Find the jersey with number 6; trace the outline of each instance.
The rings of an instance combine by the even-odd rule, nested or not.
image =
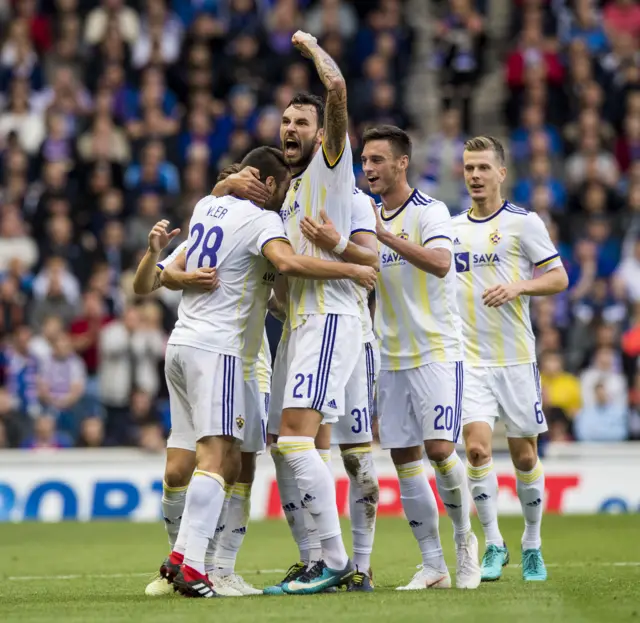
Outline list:
[[[506,366],[536,362],[535,341],[529,314],[529,297],[521,296],[497,308],[486,307],[483,302],[483,293],[489,287],[532,278],[536,268],[545,271],[563,265],[543,222],[537,214],[525,210],[505,201],[502,207],[488,219],[475,218],[470,210],[453,218],[455,260],[458,285],[458,304],[462,320],[466,363],[472,366]]]
[[[282,221],[277,213],[261,209],[250,202],[229,196],[221,198],[207,196],[196,205],[190,222],[186,256],[186,270],[190,272],[202,267],[216,267],[220,284],[219,288],[211,292],[184,290],[178,312],[178,319],[168,344],[184,345],[238,357],[242,357],[250,317],[259,315],[261,309],[263,322],[270,289],[262,285],[270,265],[262,253],[265,246],[273,240],[287,240]],[[262,329],[258,337],[257,352],[262,334]]]

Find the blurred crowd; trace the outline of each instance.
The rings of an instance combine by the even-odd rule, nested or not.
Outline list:
[[[553,298],[533,299],[531,309],[537,336],[544,402],[552,441],[616,441],[640,437],[640,105],[640,4],[633,0],[514,0],[506,50],[499,50],[507,90],[503,119],[507,129],[513,202],[536,212],[544,219],[558,247],[570,278],[569,291]],[[482,133],[482,127],[472,127],[472,97],[486,65],[486,2],[454,0],[439,2],[442,18],[436,26],[437,63],[444,87],[441,131],[429,140],[427,164],[419,175],[423,188],[448,201],[453,213],[467,208],[462,179],[461,146],[470,132]]]
[[[258,144],[278,144],[280,113],[296,90],[323,91],[311,64],[291,47],[291,36],[299,27],[313,33],[339,64],[348,82],[355,172],[359,181],[359,136],[368,124],[391,123],[414,131],[419,124],[407,109],[408,76],[416,57],[415,31],[405,3],[395,0],[0,0],[0,159],[0,447],[37,448],[128,445],[161,451],[170,424],[163,370],[164,345],[173,324],[179,295],[164,290],[142,301],[133,296],[132,277],[152,226],[161,217],[184,229],[194,203],[209,191],[218,172]],[[442,115],[436,134],[417,141],[414,183],[447,203],[454,214],[468,207],[462,176],[462,147],[466,136],[483,131],[474,117],[474,96],[491,67],[489,49],[499,53],[508,97],[496,102],[509,135],[511,200],[542,215],[557,243],[570,276],[571,288],[564,295],[532,302],[550,440],[614,441],[640,437],[640,6],[632,0],[514,0],[507,50],[498,49],[490,34],[488,0],[430,0],[436,14],[429,68],[437,73]]]
[[[152,225],[162,217],[184,230],[195,202],[209,192],[219,171],[259,144],[279,144],[280,113],[297,90],[323,91],[312,64],[291,47],[291,37],[298,28],[312,32],[338,63],[348,81],[354,149],[366,124],[385,122],[408,126],[402,86],[412,63],[412,35],[399,0],[33,0],[0,0],[0,237],[0,447],[48,448],[75,446],[131,445],[160,451],[170,425],[163,371],[164,350],[179,298],[169,291],[141,302],[133,296],[132,278]]]

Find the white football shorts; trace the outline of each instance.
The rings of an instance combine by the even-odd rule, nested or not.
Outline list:
[[[172,428],[167,444],[167,448],[176,448],[195,451],[197,441],[207,436],[231,436],[242,441],[246,422],[245,397],[242,363],[241,358],[208,351],[188,346],[171,344],[167,346],[165,361],[165,374],[169,392]]]
[[[267,413],[269,394],[260,393],[259,383],[257,379],[244,380],[246,419],[244,427],[244,439],[241,447],[241,451],[247,453],[260,453],[264,451],[266,446],[266,435]]]
[[[329,314],[314,314],[306,316],[302,325],[292,330],[288,341],[287,356],[288,369],[284,391],[283,408],[297,408],[312,409],[322,413],[324,424],[336,422],[339,417],[345,414],[345,394],[347,382],[355,369],[362,350],[362,331],[360,318],[356,316]]]
[[[387,449],[421,446],[426,440],[444,440],[456,443],[459,438],[461,429],[463,384],[466,384],[462,362],[429,363],[416,368],[396,371],[382,370],[379,375],[377,388],[379,427],[381,447]]]
[[[380,368],[380,356],[378,343],[374,340],[364,344],[356,367],[346,386],[346,412],[332,427],[331,443],[334,445],[339,444],[357,444],[371,442],[373,438],[372,433],[371,422],[374,412],[374,401],[375,385]]]
[[[267,409],[268,417],[267,433],[275,435],[279,435],[280,424],[282,415],[284,396],[284,392],[287,374],[287,360],[288,344],[289,338],[285,337],[278,344],[273,364],[271,382],[271,391],[268,410]]]
[[[505,425],[508,437],[521,438],[537,436],[549,429],[542,408],[542,399],[539,370],[536,363],[529,363],[499,367],[465,367],[465,383],[462,415],[463,425],[475,422],[485,422],[493,428],[497,417],[501,418]]]

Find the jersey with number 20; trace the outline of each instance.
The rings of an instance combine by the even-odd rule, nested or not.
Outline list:
[[[279,239],[286,240],[283,223],[278,213],[262,209],[247,201],[228,196],[221,198],[207,196],[196,204],[190,223],[186,259],[186,272],[194,271],[201,267],[216,267],[220,286],[213,292],[184,291],[178,310],[178,318],[168,344],[184,345],[238,357],[242,356],[249,317],[257,304],[263,306],[262,319],[266,313],[266,307],[270,289],[263,287],[263,277],[270,265],[262,253],[265,246],[271,241]]]

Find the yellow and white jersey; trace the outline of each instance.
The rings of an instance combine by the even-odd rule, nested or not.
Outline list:
[[[538,215],[506,202],[497,212],[485,219],[475,218],[470,210],[453,218],[455,262],[458,282],[458,304],[462,319],[466,364],[473,366],[505,366],[536,362],[535,341],[530,319],[528,296],[522,296],[497,308],[488,308],[483,303],[483,292],[491,286],[531,279],[536,269],[548,270],[562,265],[557,251],[550,239],[547,229]]]
[[[280,214],[288,237],[296,253],[334,261],[342,261],[334,254],[320,249],[308,241],[300,232],[300,224],[304,216],[309,216],[320,222],[320,211],[324,209],[340,234],[348,239],[351,232],[350,226],[353,191],[355,184],[351,147],[347,136],[344,150],[335,163],[329,163],[323,148],[319,149],[305,170],[293,178]],[[325,314],[360,315],[354,284],[348,280],[338,280],[324,281],[289,278],[289,307],[288,314],[292,329],[298,328],[307,314]]]
[[[239,357],[245,353],[245,342],[252,349],[252,340],[256,341],[254,361],[262,340],[267,303],[276,273],[262,253],[266,245],[273,240],[286,240],[283,223],[277,213],[261,209],[250,202],[229,196],[221,198],[207,196],[196,205],[190,222],[186,258],[186,271],[191,272],[202,266],[216,267],[220,285],[215,291],[207,292],[187,289],[183,291],[176,324],[168,343],[188,346]]]
[[[247,355],[247,349],[243,355],[244,380],[252,380],[257,378],[259,385],[260,393],[270,393],[271,379],[272,370],[270,349],[263,318],[263,334],[258,353],[251,358]]]
[[[351,225],[351,236],[361,233],[376,236],[376,220],[371,201],[371,197],[356,187],[353,192],[352,216]],[[371,342],[374,338],[373,326],[368,305],[368,293],[366,289],[355,285],[356,294],[358,298],[358,302],[363,333],[363,343]]]
[[[377,306],[375,318],[375,332],[380,344],[382,370],[402,370],[416,368],[430,363],[458,361],[462,359],[461,324],[456,301],[456,278],[453,264],[448,274],[442,279],[418,269],[384,244],[380,244],[380,275],[377,286]],[[382,222],[386,230],[406,240],[431,249],[440,248],[452,250],[451,218],[447,206],[415,189],[405,203],[393,213],[386,213],[381,205]]]

